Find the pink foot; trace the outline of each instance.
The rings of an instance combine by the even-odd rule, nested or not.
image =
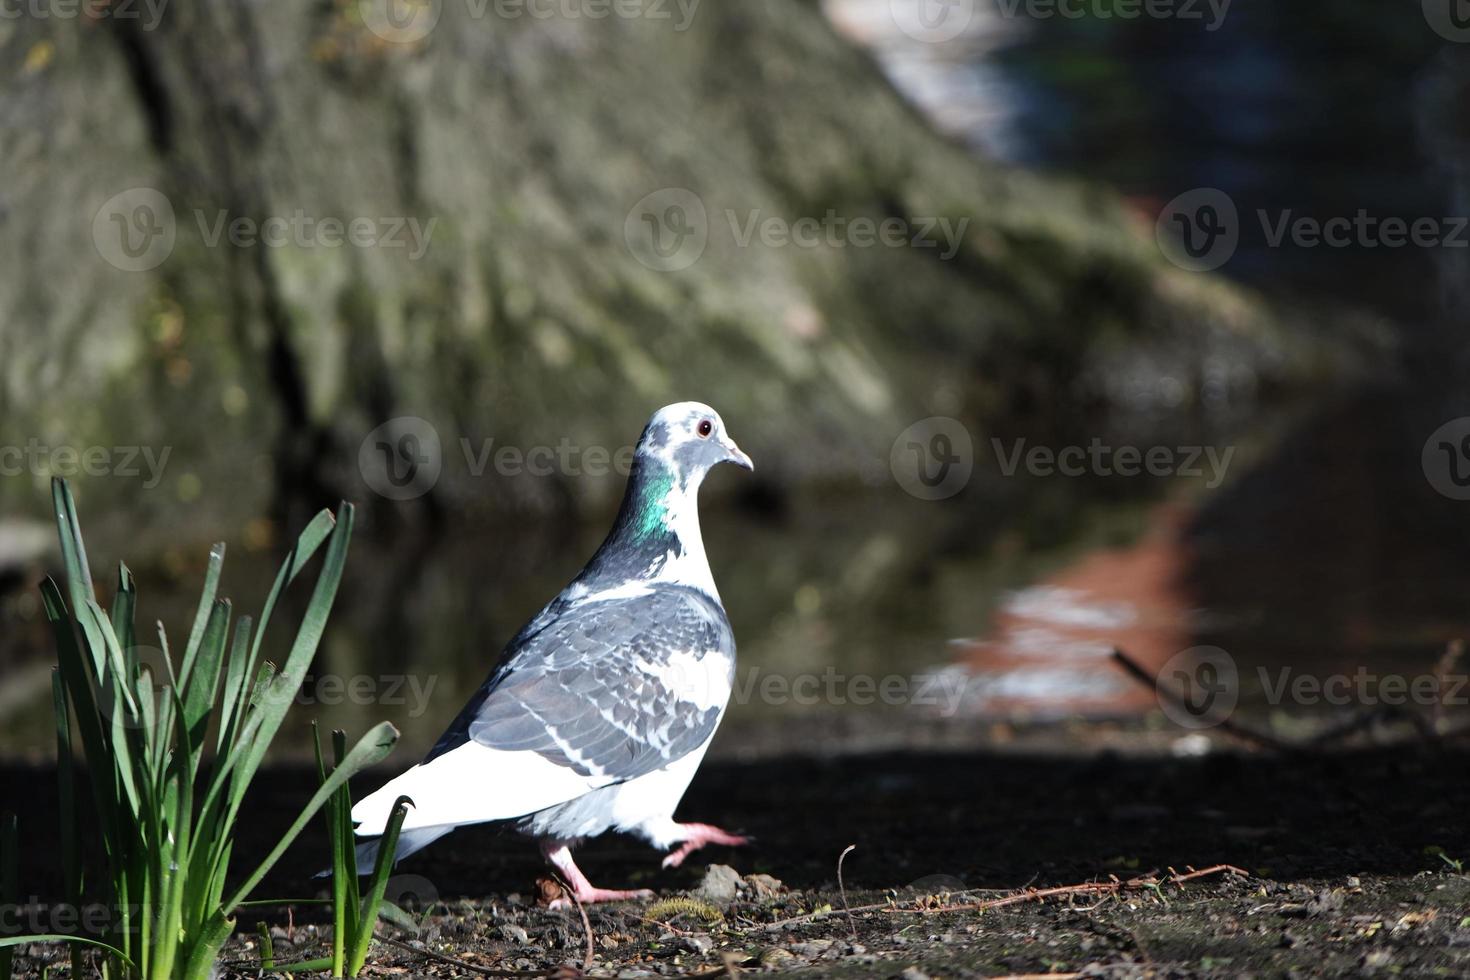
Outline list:
[[[678,825],[685,831],[686,835],[678,849],[670,853],[661,863],[664,868],[679,867],[690,854],[709,844],[716,844],[728,846],[742,846],[751,843],[749,838],[733,834],[711,825],[692,823]]]
[[[577,902],[584,905],[602,902],[636,900],[652,898],[654,894],[650,889],[622,890],[595,888],[582,873],[571,858],[570,847],[573,842],[550,840],[540,843],[543,855],[571,889],[571,896],[564,895],[549,902],[548,907],[554,909],[573,907],[573,896]]]
[[[597,888],[588,885],[584,888],[574,889],[576,902],[585,905],[603,902],[642,900],[654,897],[654,893],[648,889],[621,890]],[[550,902],[547,907],[551,909],[562,909],[575,907],[571,897],[561,897]]]

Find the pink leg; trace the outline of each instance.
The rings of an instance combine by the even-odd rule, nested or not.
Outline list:
[[[653,892],[647,889],[629,890],[613,890],[597,888],[590,883],[573,861],[568,841],[548,840],[540,843],[543,856],[557,871],[572,889],[577,901],[583,904],[649,898],[653,897]],[[570,898],[561,898],[552,902],[549,908],[568,908],[572,906]]]
[[[741,846],[750,843],[750,838],[729,833],[718,827],[696,823],[679,824],[686,835],[678,849],[670,853],[662,863],[664,868],[679,867],[690,854],[708,844],[716,844],[728,846]]]

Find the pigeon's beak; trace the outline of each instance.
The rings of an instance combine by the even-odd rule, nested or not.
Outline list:
[[[731,440],[724,439],[720,441],[727,454],[728,460],[745,469],[753,472],[753,460]]]

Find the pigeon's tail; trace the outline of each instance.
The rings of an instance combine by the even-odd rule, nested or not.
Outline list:
[[[401,832],[396,845],[394,856],[394,864],[456,829],[452,826],[418,828]],[[372,873],[380,848],[382,838],[375,839],[356,845],[356,861],[359,874],[366,875]]]
[[[410,832],[421,830],[434,832],[421,843],[410,846],[414,851],[457,826],[521,817],[578,798],[593,790],[618,781],[614,776],[584,775],[533,752],[496,749],[470,741],[411,768],[355,804],[351,815],[360,836],[379,836],[399,795],[409,797],[412,802],[403,822],[401,840],[411,839]]]

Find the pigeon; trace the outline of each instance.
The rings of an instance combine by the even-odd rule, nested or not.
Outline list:
[[[508,820],[539,842],[542,853],[581,904],[651,897],[652,891],[594,888],[572,859],[572,850],[582,841],[610,830],[631,833],[668,852],[662,866],[676,867],[705,844],[739,846],[748,839],[707,824],[675,822],[673,815],[724,715],[735,677],[735,640],[706,557],[698,522],[697,493],[711,467],[728,462],[753,471],[752,460],[730,439],[719,415],[704,403],[684,402],[663,407],[651,417],[635,449],[625,495],[611,532],[580,574],[510,641],[492,672],[422,761],[352,807],[358,836],[380,836],[399,795],[412,799],[393,857],[399,860],[464,825]],[[359,868],[371,868],[378,841],[359,844]]]

